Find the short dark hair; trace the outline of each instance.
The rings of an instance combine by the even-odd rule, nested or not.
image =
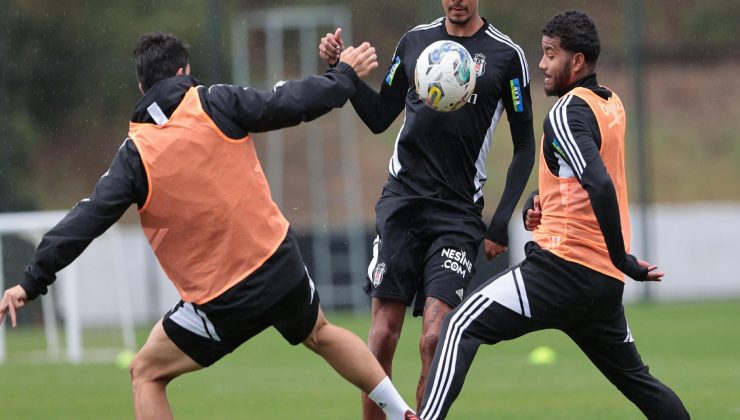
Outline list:
[[[553,17],[546,23],[542,31],[543,35],[554,38],[559,36],[561,47],[574,53],[582,53],[587,63],[591,64],[595,64],[600,53],[600,44],[598,32],[592,19],[584,13],[576,10],[568,10]]]
[[[188,65],[189,55],[187,47],[180,39],[173,35],[159,32],[153,32],[142,35],[139,39],[133,53],[135,61],[137,76],[144,92],[148,91],[156,82],[174,76],[179,68],[184,68]]]

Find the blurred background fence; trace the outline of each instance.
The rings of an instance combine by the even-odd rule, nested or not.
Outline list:
[[[319,37],[341,25],[349,42],[369,41],[377,47],[382,67],[367,79],[377,89],[399,38],[410,28],[443,15],[439,0],[406,2],[351,0],[338,3],[316,0],[222,0],[101,2],[90,0],[50,1],[0,0],[0,213],[69,209],[90,191],[125,137],[131,109],[139,98],[131,53],[139,34],[156,30],[175,33],[191,45],[192,73],[204,83],[240,83],[268,90],[279,80],[323,71],[316,48]],[[619,92],[628,113],[628,175],[636,233],[633,246],[638,255],[646,255],[668,272],[665,283],[647,290],[643,284],[629,284],[627,299],[702,299],[740,296],[740,276],[734,266],[734,241],[740,232],[740,82],[738,2],[734,0],[668,0],[595,2],[554,0],[480,1],[480,13],[524,48],[531,68],[535,69],[540,57],[541,27],[550,16],[567,8],[581,8],[595,19],[602,39],[602,54],[598,67],[599,81]],[[374,203],[387,176],[387,166],[401,119],[381,135],[371,135],[348,105],[313,123],[275,133],[254,136],[278,203],[299,234],[307,263],[317,279],[324,303],[331,308],[366,310],[368,301],[359,291],[374,232]],[[82,323],[124,323],[119,307],[129,300],[134,321],[143,324],[158,318],[178,298],[160,271],[138,229],[135,209],[131,209],[116,228],[126,260],[122,277],[105,258],[118,258],[116,248],[103,240],[86,251],[76,272]],[[39,237],[37,232],[2,234],[2,271],[6,286],[19,281]],[[489,157],[485,217],[488,221],[500,194],[512,151],[507,125],[500,126]],[[478,260],[478,281],[519,260],[525,236],[517,212],[512,222],[511,256],[491,263]],[[539,72],[531,71],[536,137],[542,136],[542,119],[554,100],[545,97]],[[21,316],[24,323],[43,323],[42,306],[35,301]],[[126,288],[112,288],[115,277],[129,282]],[[535,188],[537,175],[534,170],[528,187]],[[62,320],[70,314],[54,308]],[[130,299],[118,299],[119,293],[130,293]]]

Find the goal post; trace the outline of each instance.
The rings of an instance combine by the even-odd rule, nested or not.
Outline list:
[[[40,298],[47,357],[50,361],[60,360],[61,350],[57,318],[56,299],[61,299],[60,309],[63,317],[65,337],[65,346],[64,359],[71,363],[81,363],[85,358],[83,343],[83,322],[80,311],[88,298],[81,289],[80,282],[86,263],[80,258],[58,273],[58,280],[45,296]],[[103,242],[104,252],[96,253],[95,260],[102,254],[105,261],[99,261],[109,269],[107,273],[113,284],[105,286],[109,288],[108,298],[115,300],[118,312],[117,321],[121,329],[123,349],[136,350],[130,286],[127,277],[126,254],[118,224],[114,225],[103,235],[95,241]],[[68,213],[65,211],[44,211],[40,212],[0,213],[0,238],[7,235],[15,235],[36,246],[41,240],[43,234],[57,224]],[[5,254],[0,240],[0,291],[21,279],[5,279]],[[0,329],[0,364],[7,360],[6,329],[9,322],[4,322]]]
[[[329,309],[348,307],[356,311],[365,311],[369,301],[358,284],[364,280],[368,260],[366,235],[361,192],[360,156],[354,122],[356,118],[352,110],[346,106],[338,111],[337,126],[330,126],[325,118],[305,124],[306,166],[307,176],[299,181],[307,193],[310,218],[308,225],[301,228],[310,232],[310,242],[305,249],[310,270],[322,294],[322,304]],[[248,86],[254,83],[265,88],[296,72],[303,76],[324,72],[327,67],[318,57],[318,45],[322,30],[342,27],[345,44],[350,45],[352,33],[352,14],[348,6],[326,6],[280,7],[247,11],[234,16],[231,25],[232,71],[235,84]],[[289,182],[297,182],[288,175],[292,162],[287,161],[282,129],[264,134],[266,151],[265,170],[273,199],[282,209],[285,204],[284,186]],[[338,171],[342,186],[332,189],[328,186],[334,181],[326,172],[332,158],[339,159]],[[326,157],[328,147],[325,142],[330,138],[338,138],[330,159]],[[337,203],[337,224],[329,216],[331,202]],[[295,55],[291,61],[285,57],[286,52],[295,48]],[[296,38],[296,46],[285,40]]]

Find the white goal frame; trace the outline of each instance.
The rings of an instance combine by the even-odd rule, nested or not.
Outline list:
[[[59,282],[65,285],[57,290],[56,286],[49,288],[47,295],[41,298],[43,321],[47,347],[48,358],[53,361],[61,360],[61,350],[54,299],[54,290],[61,293],[61,297],[65,303],[61,309],[64,315],[64,324],[66,347],[65,360],[71,363],[82,363],[84,355],[82,337],[82,324],[80,316],[80,292],[78,284],[79,274],[79,262],[74,262],[59,273]],[[130,288],[126,278],[125,252],[118,226],[114,225],[104,235],[110,236],[112,247],[110,254],[112,257],[111,268],[116,298],[119,310],[119,320],[122,334],[124,349],[134,351],[136,347]],[[5,235],[17,235],[36,245],[40,242],[43,234],[54,226],[66,215],[68,211],[43,211],[36,212],[0,213],[0,238]],[[6,328],[10,320],[6,320],[0,328],[0,365],[7,360],[6,343]],[[4,278],[2,241],[0,241],[0,290],[5,290],[6,282]],[[8,286],[21,279],[14,279],[6,285]]]

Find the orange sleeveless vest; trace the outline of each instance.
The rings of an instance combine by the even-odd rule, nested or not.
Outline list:
[[[590,203],[588,195],[576,178],[561,178],[551,173],[546,163],[541,149],[539,168],[539,192],[542,209],[541,224],[534,230],[533,238],[543,248],[566,260],[577,263],[609,276],[624,281],[624,274],[615,267],[610,260],[605,241]],[[577,87],[568,93],[584,100],[595,114],[601,135],[600,155],[616,190],[620,213],[622,232],[626,249],[629,253],[630,235],[630,224],[624,163],[624,144],[626,121],[622,102],[614,92],[607,101],[588,89]]]
[[[215,298],[259,268],[276,250],[286,236],[288,223],[272,200],[267,182],[255,152],[251,136],[236,140],[230,139],[221,132],[202,108],[197,89],[192,87],[169,119],[160,124],[130,123],[129,135],[136,144],[147,174],[149,190],[145,205],[139,210],[142,227],[162,267],[185,301],[202,304]]]

